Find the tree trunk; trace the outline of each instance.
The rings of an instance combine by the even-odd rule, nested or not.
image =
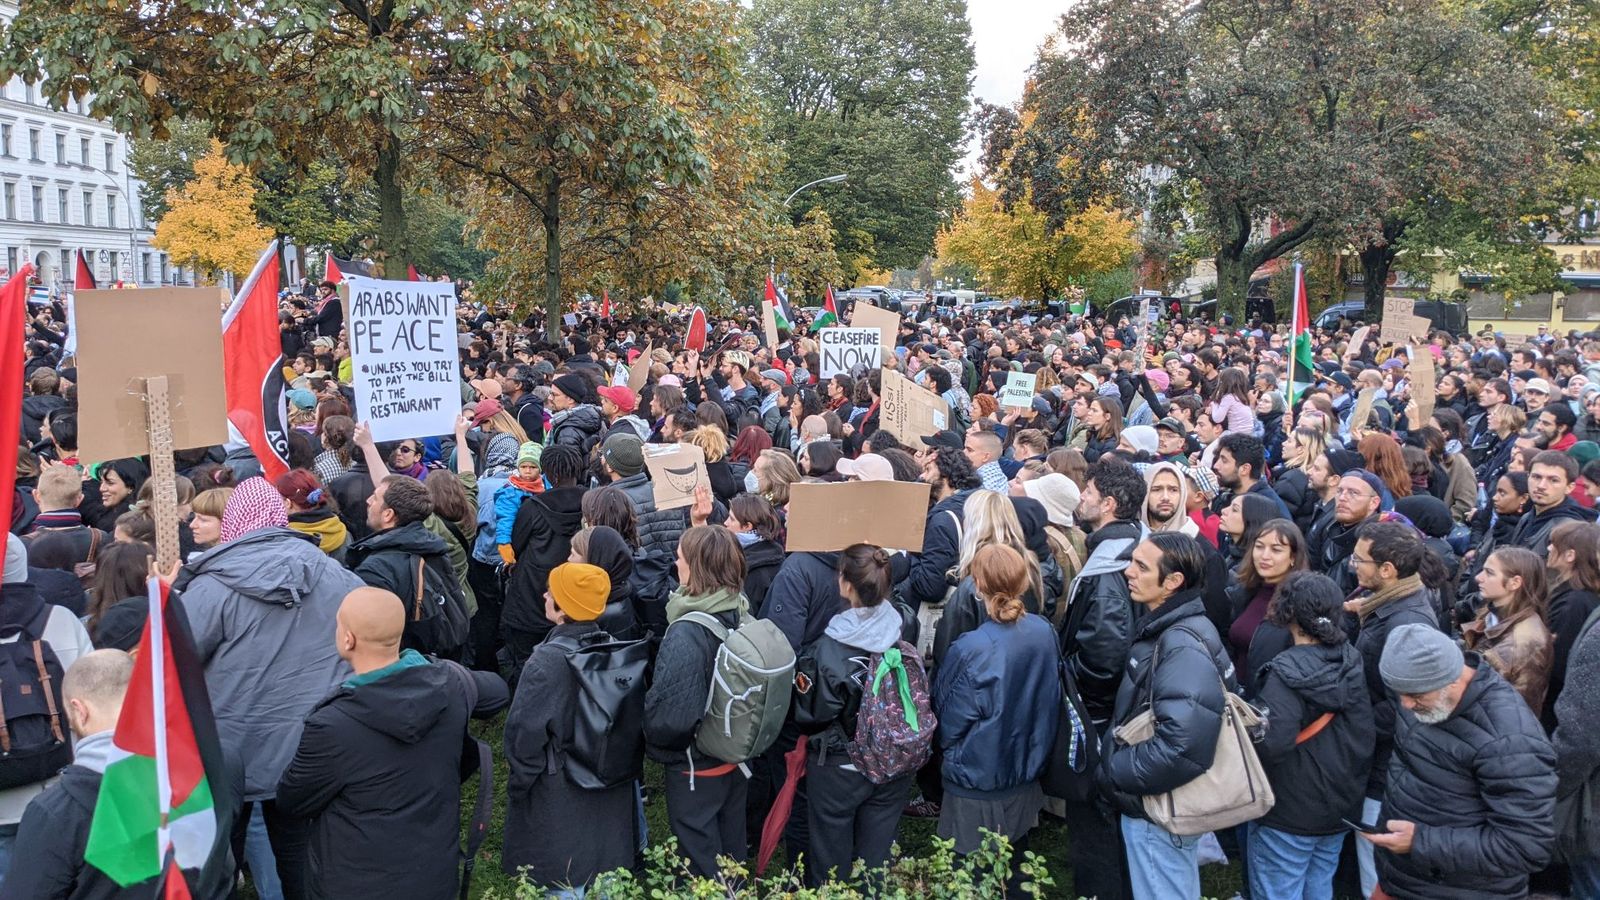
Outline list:
[[[1224,314],[1232,316],[1235,322],[1242,322],[1251,276],[1257,266],[1249,254],[1244,257],[1228,256],[1219,253],[1215,261],[1217,273],[1218,322]]]
[[[1359,256],[1362,268],[1365,316],[1366,322],[1378,322],[1382,319],[1387,280],[1394,260],[1397,254],[1393,244],[1368,245],[1360,251]]]
[[[404,280],[410,260],[402,187],[400,183],[401,149],[399,139],[391,134],[385,136],[379,148],[374,176],[377,189],[379,210],[378,239],[384,254],[384,277],[393,280]]]
[[[561,176],[553,170],[546,174],[542,219],[545,236],[545,309],[547,340],[554,340],[559,331],[562,315],[560,272],[561,246],[560,237],[560,208]]]

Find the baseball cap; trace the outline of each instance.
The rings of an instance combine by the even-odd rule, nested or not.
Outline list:
[[[1165,429],[1183,435],[1188,435],[1188,430],[1181,421],[1175,417],[1167,416],[1158,421],[1154,427],[1157,429]]]
[[[502,388],[498,380],[485,378],[468,381],[472,388],[482,397],[488,399],[497,399],[502,396]]]
[[[843,475],[863,481],[894,481],[893,467],[885,457],[875,454],[867,453],[855,459],[841,458],[836,465],[836,470]]]
[[[1087,371],[1084,371],[1077,374],[1077,380],[1083,381],[1088,383],[1092,390],[1097,390],[1099,386],[1099,382],[1094,375]]]
[[[1552,393],[1552,389],[1550,383],[1546,380],[1542,378],[1533,378],[1528,380],[1524,387],[1525,392],[1534,392],[1548,395]]]
[[[1353,380],[1348,374],[1342,371],[1338,371],[1329,376],[1329,380],[1340,385],[1347,391],[1351,391],[1355,388]]]
[[[931,448],[938,448],[943,447],[960,450],[964,448],[965,444],[963,437],[954,431],[950,430],[942,430],[930,436],[921,437],[923,444]]]
[[[624,414],[632,413],[637,407],[638,400],[631,388],[625,385],[619,386],[604,386],[597,389],[597,393],[601,397],[609,400]]]

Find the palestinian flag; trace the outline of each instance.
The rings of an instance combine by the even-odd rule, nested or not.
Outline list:
[[[190,897],[183,871],[203,869],[230,834],[218,812],[232,797],[213,798],[207,772],[220,772],[220,751],[200,666],[178,608],[169,602],[169,587],[153,576],[148,579],[149,614],[135,655],[134,670],[116,728],[92,819],[83,858],[123,888],[165,875],[162,895],[166,899]]]
[[[793,318],[785,295],[776,285],[770,272],[766,279],[765,290],[765,300],[772,308],[777,329],[781,331],[792,332],[792,324]]]
[[[334,256],[328,251],[325,258],[325,265],[324,280],[337,284],[341,282],[346,275],[371,276],[371,264],[361,261],[340,259]],[[410,280],[420,280],[414,277]]]
[[[1291,322],[1291,334],[1292,338],[1289,377],[1291,388],[1290,404],[1297,402],[1302,393],[1310,387],[1313,381],[1315,365],[1311,344],[1310,321],[1302,264],[1297,262],[1295,268],[1294,295]]]
[[[813,333],[825,327],[841,325],[841,322],[833,293],[830,285],[825,292],[824,307],[813,324],[811,329]]]

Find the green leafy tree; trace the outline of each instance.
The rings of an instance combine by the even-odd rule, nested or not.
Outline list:
[[[166,138],[137,139],[131,142],[128,163],[131,173],[141,182],[140,195],[142,207],[149,221],[158,222],[168,211],[167,197],[186,186],[195,176],[195,163],[210,151],[211,125],[200,120],[181,120],[168,124]]]
[[[974,60],[964,0],[891,0],[871,4],[837,0],[755,0],[751,9],[750,72],[768,108],[769,134],[787,155],[778,183],[787,191],[819,178],[844,173],[850,181],[813,189],[795,198],[792,214],[798,218],[817,205],[826,210],[836,228],[835,245],[851,276],[862,269],[913,268],[930,252],[938,229],[962,199],[952,172],[964,151],[965,124]]]

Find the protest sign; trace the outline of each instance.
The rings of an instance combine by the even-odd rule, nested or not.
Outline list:
[[[913,515],[893,515],[884,513],[895,510],[923,510],[927,508],[931,486],[920,482],[870,481],[866,482],[822,483],[797,482],[791,485],[787,521],[787,551],[828,552],[842,550],[856,543],[867,543],[887,548],[919,553],[923,548],[925,517],[920,513]]]
[[[662,510],[691,506],[694,501],[694,491],[699,484],[709,484],[703,449],[691,444],[644,444],[644,461],[652,483],[656,508]]]
[[[1371,331],[1371,326],[1363,325],[1353,332],[1344,356],[1346,360],[1354,359],[1359,357],[1361,348]]]
[[[851,327],[860,328],[877,328],[881,335],[881,347],[887,351],[892,351],[896,344],[902,316],[889,310],[882,309],[867,303],[858,301],[854,306],[854,311],[851,318]]]
[[[75,298],[78,339],[79,456],[87,461],[102,461],[150,453],[144,378],[167,376],[171,399],[172,448],[182,450],[224,443],[228,437],[220,308],[223,291],[214,288],[146,288],[133,295],[121,290],[80,290]]]
[[[818,342],[820,359],[819,378],[827,379],[839,374],[850,374],[857,365],[870,369],[880,368],[882,364],[882,352],[881,333],[877,328],[834,327],[821,330],[815,336]]]
[[[578,316],[574,313],[567,313],[563,315],[563,323],[569,327],[576,327],[578,323]]]
[[[1371,413],[1376,399],[1377,389],[1372,387],[1368,387],[1361,390],[1354,410],[1351,417],[1348,421],[1352,435],[1359,429],[1363,431],[1368,430]]]
[[[377,442],[451,433],[461,404],[458,352],[455,343],[457,302],[453,285],[446,282],[385,281],[349,275],[344,283],[348,288],[350,317],[348,322],[356,416],[369,423],[373,439]]]
[[[779,338],[774,309],[772,302],[762,299],[761,307],[763,335],[765,339],[765,346],[774,350],[779,344]]]
[[[640,354],[638,358],[629,365],[628,384],[629,388],[637,395],[648,381],[649,373],[652,363],[651,357],[652,347],[648,345]]]
[[[1410,361],[1409,370],[1411,385],[1411,393],[1417,404],[1417,421],[1408,423],[1413,430],[1426,424],[1433,413],[1436,402],[1435,362],[1431,351],[1425,346],[1416,349]]]
[[[1031,407],[1035,392],[1037,375],[1020,372],[1011,372],[1001,392],[1000,403],[1001,407],[1015,407],[1026,408]]]
[[[1407,298],[1385,298],[1381,325],[1380,340],[1384,343],[1404,344],[1412,334],[1412,320],[1414,316],[1414,300]]]
[[[948,404],[942,397],[920,386],[893,369],[884,369],[882,373],[882,388],[879,412],[880,426],[904,444],[920,446],[918,439],[945,429],[948,423]]]

